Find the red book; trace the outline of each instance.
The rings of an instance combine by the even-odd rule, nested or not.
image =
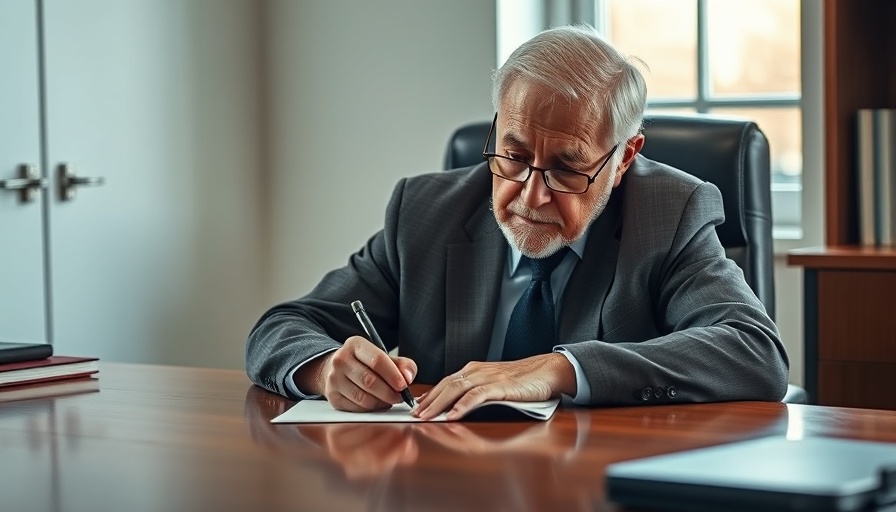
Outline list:
[[[86,357],[53,356],[43,359],[5,364],[0,365],[0,394],[4,387],[77,378],[89,376],[98,372],[98,358]]]
[[[86,377],[84,378],[73,378],[55,382],[46,382],[34,384],[12,385],[5,387],[0,387],[0,407],[8,403],[29,400],[40,400],[41,403],[45,403],[49,400],[67,396],[99,392],[99,382],[97,378]]]

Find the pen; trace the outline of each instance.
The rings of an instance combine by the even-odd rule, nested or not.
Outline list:
[[[382,350],[389,353],[369,318],[361,302],[362,301],[355,301],[350,304],[352,308],[367,334],[369,339]],[[401,392],[401,396],[404,402],[412,408],[416,405],[415,400],[406,386]]]

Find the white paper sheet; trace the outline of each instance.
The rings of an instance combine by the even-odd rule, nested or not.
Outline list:
[[[326,400],[302,400],[282,414],[272,419],[270,423],[403,423],[424,421],[409,414],[410,408],[406,403],[395,404],[391,409],[384,411],[359,413],[335,410]],[[551,417],[559,404],[559,399],[536,402],[492,401],[480,405],[468,414],[469,418],[488,419],[489,415],[504,418],[516,411],[516,419],[528,419],[544,421]],[[437,422],[448,421],[444,413],[428,421]]]

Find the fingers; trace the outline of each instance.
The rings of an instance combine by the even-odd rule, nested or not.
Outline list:
[[[343,385],[342,390],[334,392],[333,394],[326,397],[329,402],[335,409],[352,412],[361,412],[385,410],[392,406],[392,402],[384,401],[379,399],[363,390],[350,382]]]
[[[448,420],[453,420],[461,417],[474,407],[487,400],[495,398],[492,394],[496,391],[495,386],[487,385],[491,382],[485,375],[472,371],[469,376],[462,371],[458,373],[450,375],[441,381],[420,400],[417,407],[411,412],[416,416],[425,420],[431,419],[446,411]]]
[[[448,376],[443,379],[418,399],[417,405],[411,412],[411,414],[422,419],[428,420],[433,418],[444,411],[447,405],[452,405],[466,389],[450,389],[473,384],[461,373],[457,373]]]
[[[498,398],[495,393],[497,390],[495,385],[475,385],[469,378],[465,378],[453,383],[452,391],[461,390],[462,394],[450,405],[448,401],[440,403],[438,399],[433,403],[437,407],[444,403],[444,410],[447,410],[446,419],[451,421],[459,419],[465,415],[474,408],[485,401]]]
[[[327,364],[325,375],[325,396],[335,408],[354,412],[385,409],[402,400],[397,392],[407,387],[407,373],[413,378],[416,374],[416,365],[407,358],[403,358],[402,365],[405,371],[401,371],[387,354],[365,339],[356,336],[348,339],[340,349],[334,352]]]
[[[575,388],[574,371],[564,355],[551,353],[535,356],[517,361],[495,362],[470,362],[462,370],[443,379],[419,400],[417,407],[412,410],[412,414],[422,419],[431,419],[446,411],[447,420],[457,420],[485,401],[496,400],[540,401],[559,395],[559,390],[564,389],[555,383],[563,382],[567,372],[571,374],[573,393]]]
[[[379,384],[384,383],[393,393],[407,388],[406,376],[402,374],[391,357],[373,344],[361,337],[355,336],[347,340],[346,344],[352,350],[351,354],[358,363],[356,372],[348,374],[350,378],[359,386],[365,389],[382,389]],[[403,362],[413,372],[412,377],[416,375],[416,363],[410,366]],[[407,361],[411,361],[406,358],[401,358]]]
[[[394,357],[392,360],[402,375],[405,379],[405,387],[413,382],[417,372],[417,364],[412,360],[405,357]]]

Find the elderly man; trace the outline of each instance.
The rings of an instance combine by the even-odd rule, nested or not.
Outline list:
[[[476,404],[491,399],[535,401],[567,395],[577,404],[620,405],[662,401],[780,400],[787,387],[788,360],[776,328],[734,263],[726,258],[714,228],[723,221],[722,197],[713,185],[639,155],[645,137],[640,132],[647,92],[640,72],[590,27],[563,27],[542,32],[516,50],[494,76],[492,96],[497,114],[484,152],[488,162],[468,169],[419,176],[399,181],[386,212],[385,225],[344,267],[329,273],[309,295],[269,309],[252,330],[247,345],[247,372],[255,384],[293,398],[324,397],[337,409],[360,411],[386,408],[401,400],[399,392],[414,381],[434,385],[412,412],[425,420],[447,411],[449,419],[460,417]],[[364,338],[349,303],[360,299],[389,349],[397,348],[398,356],[391,357]]]

